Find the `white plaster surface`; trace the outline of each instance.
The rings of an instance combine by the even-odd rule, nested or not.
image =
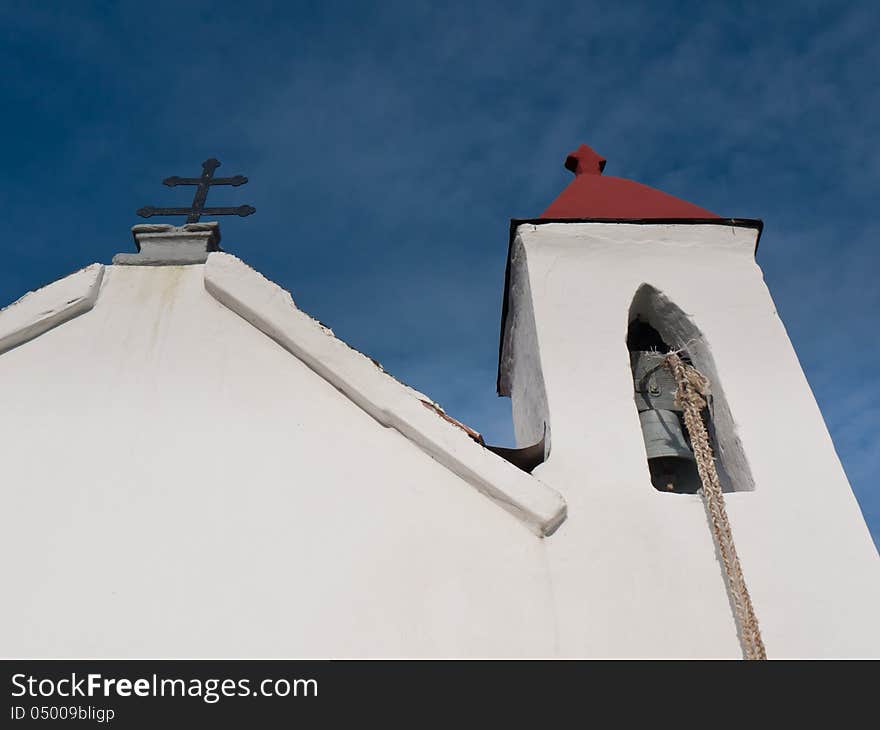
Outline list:
[[[754,484],[726,496],[736,541],[770,657],[880,656],[880,562],[803,374],[752,256],[755,232],[728,226],[578,224],[521,225],[512,321],[523,331],[508,337],[502,372],[512,391],[518,435],[530,439],[547,421],[549,457],[532,478],[512,469],[420,403],[423,396],[394,381],[295,307],[289,295],[229,255],[212,254],[203,266],[107,266],[92,310],[0,354],[0,443],[5,451],[0,532],[0,575],[7,592],[0,606],[0,656],[73,657],[337,657],[450,656],[741,657],[735,626],[702,504],[695,495],[662,494],[651,488],[634,397],[625,337],[633,296],[646,283],[687,314],[711,356]],[[557,499],[555,489],[566,499],[567,519],[545,539]]]
[[[726,496],[734,537],[770,657],[880,657],[880,561],[817,406],[753,256],[756,231],[724,225],[645,225],[601,223],[521,224],[514,247],[514,263],[529,280],[530,299],[516,303],[518,325],[535,329],[529,336],[508,331],[501,380],[511,384],[514,417],[537,419],[534,392],[546,391],[550,457],[534,474],[563,493],[568,505],[568,519],[547,545],[562,652],[596,656],[740,656],[734,624],[702,504],[696,495],[662,494],[651,487],[633,394],[625,337],[633,296],[647,283],[690,316],[705,340],[690,346],[710,351],[754,484]],[[515,350],[534,338],[540,356]],[[536,422],[517,425],[517,433],[534,431]]]
[[[7,589],[0,607],[0,652],[4,656],[314,656],[543,656],[556,652],[552,599],[546,566],[545,540],[393,428],[385,428],[333,385],[205,290],[205,266],[109,266],[94,310],[0,356],[0,442],[4,450],[3,508],[0,512],[0,575]],[[455,450],[483,449],[416,401],[417,407],[449,433]]]
[[[541,438],[545,438],[545,456],[548,452],[552,439],[550,432],[547,399],[542,371],[530,284],[524,249],[519,244],[512,251],[508,294],[507,335],[506,350],[502,355],[500,394],[509,396],[516,391],[516,397],[512,399],[512,410],[517,447],[526,447],[539,442]],[[504,359],[513,357],[516,352],[516,367]]]
[[[168,224],[140,224],[132,227],[132,233],[138,249],[137,253],[118,253],[113,258],[113,265],[180,265],[205,263],[210,252],[217,251],[220,238],[220,231],[218,222],[203,222],[175,226]]]

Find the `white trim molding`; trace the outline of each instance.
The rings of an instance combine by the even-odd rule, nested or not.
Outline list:
[[[232,255],[219,252],[209,254],[205,267],[205,288],[214,298],[268,336],[331,384],[382,425],[396,430],[448,469],[518,518],[539,535],[550,536],[566,518],[566,503],[558,492],[481,446],[464,431],[423,405],[428,398],[391,377],[366,356],[336,338],[333,332],[297,308],[290,294]]]
[[[89,311],[94,307],[102,283],[105,266],[95,263],[37,290],[30,292],[0,311],[0,354],[26,342],[61,324]]]

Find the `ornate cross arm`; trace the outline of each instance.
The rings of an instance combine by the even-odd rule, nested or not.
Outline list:
[[[255,207],[248,205],[244,205],[236,207],[217,207],[201,208],[200,215],[237,215],[243,217],[248,216],[256,212]],[[144,218],[148,218],[157,215],[191,215],[192,208],[158,208],[150,206],[146,206],[137,210],[137,215]],[[186,222],[198,222],[189,220]]]
[[[214,171],[221,165],[220,161],[214,158],[210,158],[202,163],[203,170],[201,176],[197,178],[185,178],[177,176],[168,177],[162,182],[168,186],[188,185],[197,186],[191,208],[161,208],[150,206],[141,207],[136,214],[145,218],[154,216],[179,215],[187,216],[187,223],[197,223],[202,215],[237,215],[243,217],[253,214],[256,210],[253,206],[245,205],[234,207],[217,207],[209,208],[205,207],[207,195],[211,186],[216,185],[230,185],[236,187],[248,183],[248,177],[241,175],[223,178],[213,178]]]
[[[172,176],[163,180],[163,184],[170,187],[174,187],[180,185],[199,185],[203,182],[203,178],[184,178],[177,176]],[[224,178],[210,178],[210,185],[227,185],[238,186],[248,183],[248,177],[241,175]]]

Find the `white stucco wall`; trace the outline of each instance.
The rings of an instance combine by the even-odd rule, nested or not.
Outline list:
[[[651,488],[635,406],[625,336],[633,295],[646,282],[691,316],[715,367],[754,483],[753,489],[726,495],[736,541],[770,657],[880,656],[880,563],[805,379],[753,259],[754,231],[729,226],[580,224],[521,225],[514,252],[508,339],[501,370],[512,390],[518,438],[531,443],[547,420],[549,459],[529,477],[486,451],[421,403],[421,395],[392,382],[298,311],[286,293],[231,257],[212,253],[207,265],[91,267],[0,312],[0,334],[12,349],[0,350],[0,444],[4,452],[0,528],[0,578],[8,589],[0,608],[0,652],[3,656],[206,657],[495,656],[740,657],[740,647],[702,504],[697,496],[662,494]]]
[[[770,657],[837,656],[880,656],[880,561],[809,387],[753,257],[756,230],[725,225],[646,225],[603,223],[521,224],[513,248],[512,270],[529,279],[530,301],[516,304],[521,315],[509,322],[501,376],[512,385],[514,417],[532,417],[539,379],[546,394],[551,439],[549,460],[534,471],[541,480],[562,492],[568,504],[568,520],[547,544],[560,627],[560,645],[569,653],[605,656],[740,656],[734,624],[702,504],[696,495],[662,494],[651,487],[635,405],[625,339],[631,302],[642,283],[652,285],[692,318],[712,356],[754,483],[754,490],[727,494],[728,509],[741,560]],[[539,349],[540,373],[532,368],[536,358],[515,349],[533,337]],[[527,327],[533,318],[535,335],[511,333],[510,327]],[[523,424],[516,432],[532,432],[535,424]]]
[[[524,524],[395,431],[384,427],[279,345],[205,292],[203,265],[176,267],[108,266],[94,309],[0,355],[0,436],[3,452],[3,507],[0,511],[0,575],[6,588],[0,608],[0,653],[5,656],[288,656],[512,656],[553,654],[556,640],[544,542]],[[458,430],[419,406],[446,429]]]

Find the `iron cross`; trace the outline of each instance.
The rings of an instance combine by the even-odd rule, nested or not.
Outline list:
[[[235,187],[248,183],[248,177],[241,175],[224,178],[214,178],[213,173],[222,164],[217,159],[211,158],[202,163],[203,172],[199,178],[183,178],[176,176],[166,178],[163,183],[171,188],[180,185],[197,185],[191,208],[158,208],[150,206],[145,206],[137,211],[137,215],[146,218],[157,215],[187,215],[187,223],[197,223],[202,215],[237,215],[244,217],[253,214],[256,210],[253,206],[247,205],[236,207],[204,207],[210,186],[215,185],[230,185]]]

